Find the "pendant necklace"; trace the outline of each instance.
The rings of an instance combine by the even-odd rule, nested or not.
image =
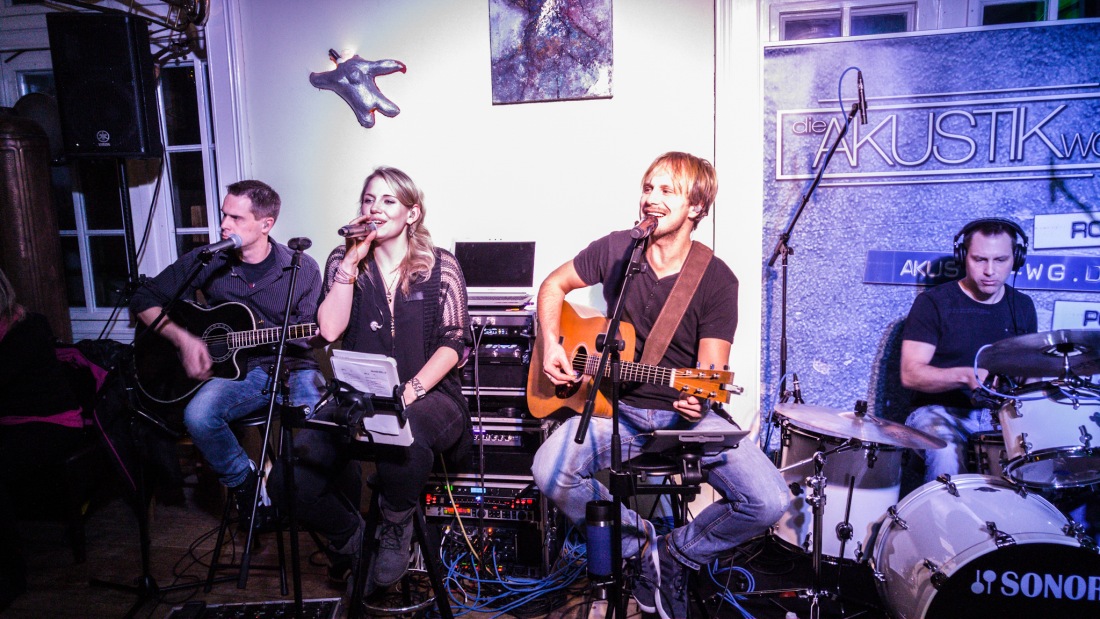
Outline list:
[[[385,287],[385,294],[387,301],[387,303],[391,311],[390,323],[391,339],[395,339],[395,322],[396,322],[394,314],[394,296],[396,289],[396,284],[400,279],[400,272],[398,269],[390,282],[383,282]]]

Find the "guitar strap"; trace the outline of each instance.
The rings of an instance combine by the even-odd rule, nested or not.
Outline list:
[[[657,365],[665,353],[690,301],[694,295],[709,263],[713,255],[713,251],[701,243],[693,240],[691,248],[675,284],[650,333],[646,339],[645,347],[640,363],[648,365]]]

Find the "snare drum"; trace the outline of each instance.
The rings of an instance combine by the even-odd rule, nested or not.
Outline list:
[[[829,455],[823,468],[823,474],[827,480],[825,491],[827,499],[824,508],[822,550],[825,556],[859,561],[858,549],[867,550],[866,542],[873,524],[899,497],[901,470],[901,450],[889,446],[871,445],[863,448]],[[813,517],[812,508],[807,499],[811,491],[805,479],[814,475],[813,457],[816,451],[833,449],[844,443],[845,439],[828,436],[797,426],[795,422],[776,414],[782,429],[780,465],[784,479],[792,490],[791,505],[775,526],[776,535],[807,553],[812,550]],[[844,521],[846,510],[852,536],[845,542],[843,556],[838,526]]]
[[[1008,460],[1004,472],[1007,477],[1026,486],[1038,489],[1057,489],[1087,486],[1100,482],[1100,402],[1094,399],[1080,401],[1076,410],[1068,399],[1049,397],[1035,400],[1008,400],[1000,409],[998,415],[1001,426]]]
[[[1068,521],[1051,503],[1033,493],[1026,493],[1006,481],[986,476],[967,474],[953,477],[950,486],[940,481],[929,482],[912,492],[878,524],[872,540],[872,564],[880,595],[898,619],[965,617],[984,616],[1020,617],[1094,617],[1100,596],[1094,584],[1100,569],[1100,555],[1083,547],[1076,536],[1066,533]]]

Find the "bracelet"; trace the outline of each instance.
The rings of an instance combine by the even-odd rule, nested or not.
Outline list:
[[[426,395],[426,391],[423,386],[421,382],[417,377],[413,377],[407,382],[413,389],[417,400],[423,399]]]
[[[358,274],[350,273],[344,270],[342,264],[338,266],[338,268],[334,275],[333,282],[336,284],[351,284],[355,283]]]

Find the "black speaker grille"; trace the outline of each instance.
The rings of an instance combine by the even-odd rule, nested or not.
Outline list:
[[[147,23],[136,16],[121,14],[52,13],[47,15],[47,21],[65,152],[74,157],[107,156],[121,158],[148,158],[162,156],[155,92],[155,80]]]

